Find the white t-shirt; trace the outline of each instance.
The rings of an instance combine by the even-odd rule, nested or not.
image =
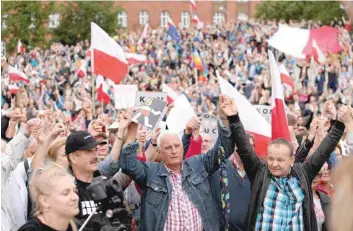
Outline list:
[[[318,229],[318,231],[322,231],[322,226],[325,220],[325,216],[322,208],[321,203],[319,198],[315,198],[314,196],[313,200],[314,198],[314,209],[317,221]]]

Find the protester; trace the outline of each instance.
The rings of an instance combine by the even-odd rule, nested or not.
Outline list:
[[[77,188],[71,175],[63,168],[53,163],[42,168],[36,168],[30,182],[30,192],[33,204],[33,218],[27,221],[18,231],[44,231],[63,230],[72,231],[77,230],[73,218],[79,213]]]

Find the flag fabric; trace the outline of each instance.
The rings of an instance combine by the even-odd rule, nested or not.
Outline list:
[[[29,83],[29,80],[27,76],[21,71],[17,69],[16,68],[9,65],[8,66],[8,72],[10,81],[17,82],[22,82]]]
[[[280,66],[279,64],[280,77],[282,84],[286,85],[287,87],[291,88],[292,92],[294,92],[294,90],[295,86],[292,78],[288,72],[286,68],[284,63],[283,62]]]
[[[14,84],[9,84],[11,85],[8,85],[9,92],[12,94],[16,94],[19,90],[19,87],[18,86]]]
[[[78,67],[76,71],[76,76],[81,77],[79,78],[83,78],[87,77],[87,72],[84,60],[80,60],[78,63]]]
[[[272,140],[279,138],[283,138],[289,141],[291,141],[289,132],[284,100],[283,90],[281,82],[280,72],[272,51],[268,50],[270,69],[272,89],[272,107],[271,118],[272,124],[271,122],[272,128]]]
[[[255,151],[259,156],[263,156],[267,155],[267,149],[268,145],[271,140],[271,126],[266,120],[246,98],[235,88],[226,80],[221,77],[217,71],[218,80],[222,94],[226,95],[234,99],[236,103],[238,108],[239,116],[244,127],[245,131],[255,136]]]
[[[101,75],[98,75],[96,78],[96,86],[97,100],[103,102],[105,104],[109,104],[111,99],[108,93],[109,88],[108,85],[105,80]]]
[[[177,31],[177,30],[172,20],[169,17],[168,24],[168,35],[174,40],[178,42],[181,40],[181,37]]]
[[[173,103],[179,96],[173,89],[166,84],[162,84],[162,91],[166,93],[167,93],[167,100],[168,104]]]
[[[91,43],[92,48],[91,52],[92,68],[92,72],[99,75],[112,79],[117,84],[125,77],[128,72],[128,64],[123,50],[118,43],[117,43],[103,30],[99,26],[92,22],[91,23]]]
[[[195,14],[192,19],[192,22],[196,24],[197,25],[198,25],[200,21],[197,15]]]
[[[125,52],[126,58],[128,62],[129,65],[139,64],[143,63],[147,63],[148,62],[147,57],[146,55],[133,53],[129,53]]]
[[[196,1],[194,0],[190,0],[190,3],[192,11],[196,11],[197,9]]]
[[[299,59],[305,59],[309,56],[310,57],[315,56],[315,52],[321,56],[316,59],[319,61],[324,63],[325,59],[323,54],[326,52],[337,53],[342,50],[342,49],[339,43],[339,33],[338,29],[326,26],[320,28],[312,29],[311,30],[307,29],[294,28],[286,25],[280,24],[278,29],[276,33],[268,40],[268,44],[273,47],[280,51]]]
[[[149,24],[147,24],[145,25],[140,38],[138,42],[140,44],[141,44],[143,40],[149,37],[150,29],[150,28]]]
[[[208,74],[208,70],[206,65],[203,61],[197,50],[198,49],[194,49],[193,57],[195,68],[201,72],[202,76],[206,77]]]
[[[17,51],[17,53],[24,54],[25,50],[25,49],[21,41],[22,40],[18,40]]]

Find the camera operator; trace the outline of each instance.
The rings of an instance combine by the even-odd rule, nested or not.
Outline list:
[[[102,175],[109,176],[116,174],[114,177],[121,187],[126,187],[121,184],[121,177],[117,177],[119,168],[118,160],[120,156],[120,152],[122,143],[118,136],[115,141],[111,153],[101,162],[98,161],[98,155],[96,151],[97,145],[101,145],[104,141],[96,141],[92,135],[85,131],[78,131],[72,133],[67,139],[65,149],[72,172],[75,177],[79,198],[79,206],[80,212],[76,217],[76,221],[79,226],[82,226],[85,220],[93,213],[93,214],[83,230],[90,231],[100,231],[104,226],[105,230],[118,230],[116,229],[112,228],[112,223],[116,223],[115,221],[109,220],[105,216],[104,211],[101,210],[101,203],[98,201],[94,201],[92,194],[88,191],[87,187],[92,183],[94,177],[97,177]]]

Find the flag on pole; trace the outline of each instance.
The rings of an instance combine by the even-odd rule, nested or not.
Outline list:
[[[9,65],[8,66],[8,72],[10,81],[17,82],[24,82],[29,83],[29,80],[27,76],[21,71],[17,69],[16,68]]]
[[[195,13],[192,19],[192,23],[197,24],[195,25],[199,25],[200,21],[197,15]]]
[[[267,155],[267,149],[268,145],[271,140],[271,127],[269,123],[243,95],[226,80],[221,77],[217,70],[218,81],[222,93],[234,99],[236,103],[238,108],[239,116],[246,132],[251,133],[255,138],[255,151],[259,156],[263,156]]]
[[[109,89],[109,87],[105,81],[104,77],[103,77],[99,75],[96,78],[96,86],[97,100],[103,102],[105,104],[109,104],[111,99],[108,93]]]
[[[168,35],[174,40],[178,42],[181,40],[181,37],[177,31],[177,30],[172,20],[171,19],[170,17],[168,20]]]
[[[179,96],[175,91],[166,84],[162,84],[162,91],[166,93],[167,93],[167,100],[168,104],[169,104],[175,101]]]
[[[23,55],[25,51],[25,49],[21,41],[22,40],[18,40],[17,51],[17,53],[19,53]]]
[[[99,26],[92,22],[91,23],[91,43],[92,49],[91,53],[92,63],[92,72],[99,75],[112,79],[117,84],[124,78],[128,71],[128,64],[123,50],[118,43],[117,43],[103,30]]]
[[[147,23],[144,27],[143,31],[139,40],[138,43],[141,44],[143,40],[149,37],[150,29],[149,23],[148,25]]]
[[[283,90],[281,82],[280,72],[272,51],[269,50],[268,53],[269,57],[270,69],[272,89],[272,110],[271,114],[272,134],[272,140],[279,138],[283,138],[289,141],[291,141],[289,132],[284,100]]]
[[[76,71],[76,76],[81,77],[79,78],[83,78],[87,77],[87,72],[84,60],[80,60],[78,63],[78,67]]]
[[[282,84],[283,84],[289,87],[289,89],[290,87],[293,93],[294,91],[295,86],[292,78],[288,72],[283,62],[280,66],[279,64],[280,77]]]
[[[8,88],[10,93],[12,94],[16,94],[19,90],[19,87],[17,85],[13,84],[9,84]]]
[[[190,3],[192,11],[196,11],[197,9],[196,1],[194,0],[190,0]]]
[[[206,65],[203,61],[197,49],[194,49],[193,56],[194,64],[196,68],[197,69],[201,72],[202,76],[206,77],[208,74],[208,70]]]

